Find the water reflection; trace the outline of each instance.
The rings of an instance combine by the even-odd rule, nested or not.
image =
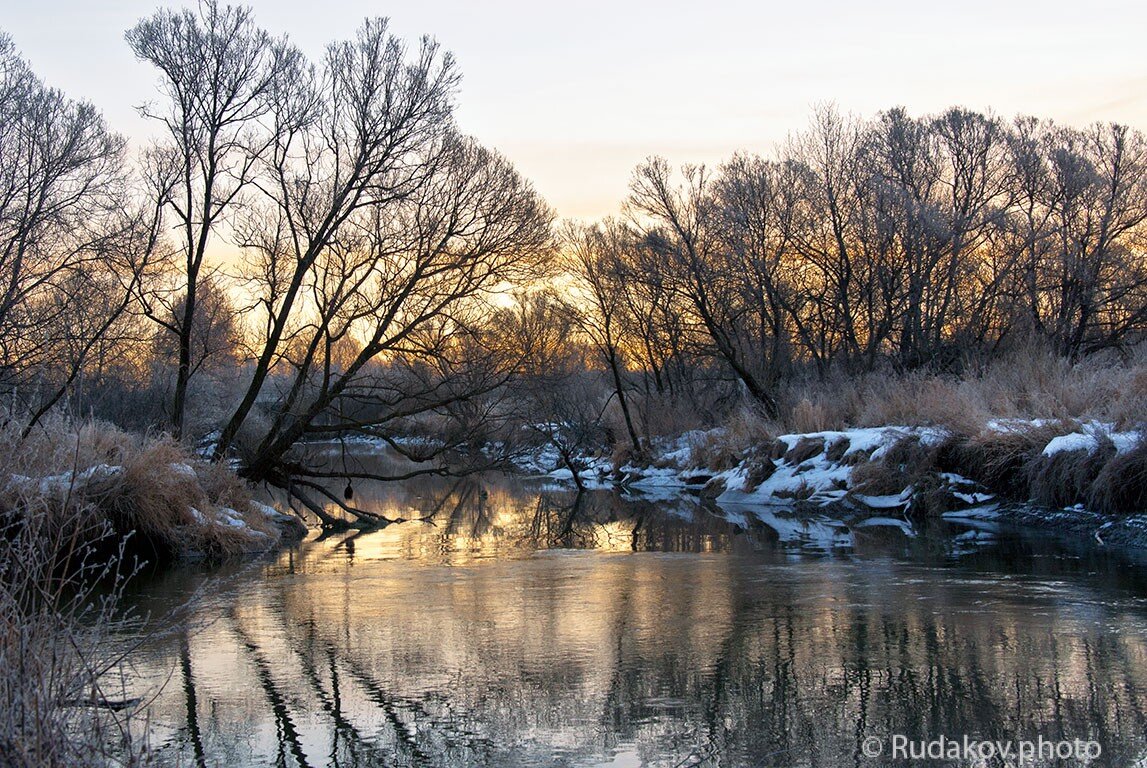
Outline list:
[[[864,737],[900,733],[915,738],[969,734],[976,738],[1092,738],[1105,747],[1104,764],[1125,765],[1147,756],[1147,613],[1141,582],[1117,564],[1076,559],[1053,542],[999,536],[967,558],[952,559],[953,530],[918,539],[862,537],[849,549],[810,557],[756,515],[724,515],[687,499],[678,502],[627,500],[610,493],[574,498],[507,483],[468,481],[452,485],[412,484],[359,491],[378,509],[437,510],[432,521],[308,541],[200,601],[194,631],[153,643],[138,668],[140,689],[164,685],[152,705],[152,735],[171,760],[190,765],[424,766],[627,765],[670,766],[875,766],[860,753]],[[192,576],[175,574],[148,587],[141,599],[178,601]]]

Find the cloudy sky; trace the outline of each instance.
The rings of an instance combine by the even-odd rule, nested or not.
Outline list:
[[[391,3],[350,0],[254,0],[257,21],[274,33],[286,33],[316,59],[328,41],[350,36],[364,15],[389,15],[395,32],[412,38],[427,32],[456,54],[464,79],[458,116],[463,129],[505,153],[562,215],[591,218],[613,213],[624,196],[632,167],[652,153],[676,162],[716,162],[739,148],[767,153],[790,132],[805,127],[813,104],[829,101],[863,116],[899,104],[918,114],[957,104],[1005,115],[1033,114],[1072,124],[1117,120],[1147,130],[1147,4],[1137,1],[1079,3],[982,0],[942,3],[900,0],[771,2],[637,2],[597,0],[557,4],[523,0],[397,0]],[[155,0],[40,0],[4,0],[0,24],[44,80],[101,107],[113,128],[141,140],[152,130],[132,108],[154,96],[154,73],[133,59],[122,33],[161,4]]]

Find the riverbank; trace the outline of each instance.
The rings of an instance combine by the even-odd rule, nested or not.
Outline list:
[[[9,532],[33,526],[43,538],[109,550],[123,549],[136,566],[154,566],[179,561],[218,558],[266,551],[306,533],[299,521],[253,499],[247,486],[226,467],[205,461],[165,436],[136,435],[102,423],[73,424],[55,419],[22,439],[0,433],[0,518]],[[63,560],[71,555],[67,551],[57,553]]]
[[[612,487],[648,495],[694,493],[725,508],[819,512],[830,506],[861,522],[867,519],[916,524],[943,517],[971,517],[1094,537],[1099,545],[1147,549],[1147,436],[1142,429],[1118,429],[1108,423],[1073,420],[989,420],[974,434],[939,426],[892,426],[785,434],[738,441],[724,429],[691,432],[674,439],[654,441],[643,459],[580,456],[579,479],[584,487]],[[558,464],[556,450],[543,449],[520,460],[521,471],[573,483],[573,470]]]

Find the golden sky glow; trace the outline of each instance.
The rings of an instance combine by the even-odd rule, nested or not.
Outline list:
[[[634,165],[650,154],[662,154],[676,162],[717,162],[739,148],[766,153],[789,132],[805,127],[813,104],[828,101],[864,116],[901,103],[917,115],[956,104],[1009,116],[1022,112],[1074,124],[1111,120],[1147,128],[1147,58],[1141,51],[1147,4],[1125,0],[1090,3],[976,0],[941,5],[915,1],[765,3],[755,2],[622,2],[599,0],[559,5],[512,0],[427,2],[412,0],[305,3],[300,0],[254,0],[257,21],[276,34],[284,32],[316,58],[328,40],[348,37],[365,15],[389,14],[395,31],[409,39],[427,32],[456,54],[464,79],[458,116],[463,129],[506,154],[563,216],[594,218],[616,212]],[[161,4],[157,0],[27,3],[8,0],[0,24],[46,81],[100,106],[113,128],[140,140],[153,129],[133,113],[134,106],[154,97],[152,71],[134,60],[122,38],[123,31]]]

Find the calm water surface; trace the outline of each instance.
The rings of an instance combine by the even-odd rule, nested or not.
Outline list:
[[[133,669],[135,692],[151,696],[150,737],[170,763],[193,766],[872,766],[909,763],[864,756],[868,737],[1014,739],[1093,739],[1105,749],[1098,765],[1147,765],[1147,583],[1140,568],[1086,546],[943,523],[911,540],[892,528],[847,528],[835,520],[706,508],[689,499],[631,500],[600,492],[575,505],[569,493],[499,480],[360,488],[361,503],[391,514],[435,513],[432,523],[405,523],[376,532],[313,538],[264,562],[202,572],[177,571],[138,587],[138,605],[158,615],[196,594],[185,630],[147,639]]]

